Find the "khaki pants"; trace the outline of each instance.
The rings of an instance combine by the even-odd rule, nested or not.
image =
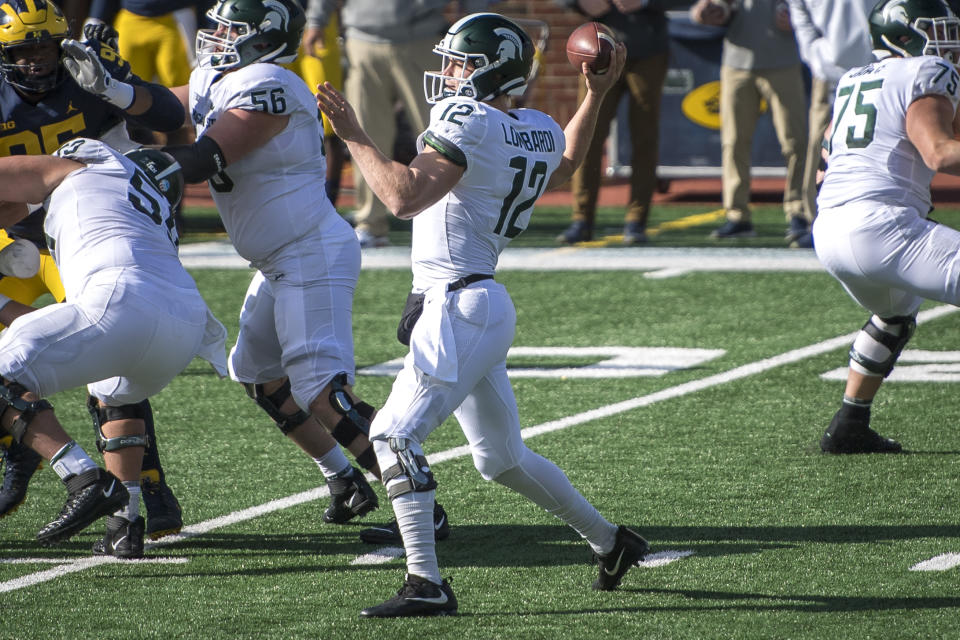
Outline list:
[[[734,221],[749,221],[751,217],[750,205],[750,178],[753,135],[760,115],[761,100],[766,100],[771,112],[773,123],[787,170],[784,197],[784,209],[787,219],[803,213],[802,195],[804,155],[807,147],[805,98],[800,64],[785,68],[747,71],[722,66],[720,103],[721,119],[723,205],[727,211],[727,219]]]
[[[386,156],[391,157],[397,131],[393,105],[399,100],[403,105],[414,133],[418,135],[426,129],[429,119],[430,105],[425,101],[423,73],[427,70],[439,70],[442,58],[431,51],[439,40],[439,36],[397,44],[373,43],[350,38],[344,43],[349,64],[345,87],[346,96],[356,111],[359,122],[374,143]],[[368,230],[373,236],[385,236],[389,228],[389,214],[382,202],[376,197],[355,170],[356,204],[355,220],[358,229]]]
[[[604,146],[624,92],[629,93],[628,110],[631,150],[630,198],[624,222],[636,222],[646,227],[652,195],[656,185],[656,170],[658,155],[661,97],[668,64],[668,53],[652,57],[628,61],[621,77],[606,94],[599,110],[596,128],[584,162],[571,178],[574,201],[573,219],[587,221],[592,227],[596,213],[596,206],[602,177],[601,168]],[[581,103],[586,93],[585,85],[581,80],[579,95]]]
[[[834,84],[813,78],[810,107],[808,116],[809,124],[809,137],[803,177],[803,215],[809,223],[815,219],[817,212],[816,199],[817,195],[816,180],[817,171],[821,158],[824,133],[831,120],[835,89]]]

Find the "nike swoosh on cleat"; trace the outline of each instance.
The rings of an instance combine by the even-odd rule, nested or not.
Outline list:
[[[111,545],[113,551],[116,551],[119,546],[127,537],[126,535],[112,542]]]
[[[441,529],[444,525],[446,520],[446,516],[444,516],[437,522],[435,522],[435,530],[437,530]]]
[[[603,570],[607,575],[614,576],[618,572],[621,561],[626,550],[627,549],[623,548],[612,570],[608,570],[605,566]]]
[[[112,481],[110,486],[106,489],[103,490],[102,493],[104,497],[109,498],[113,493],[116,485],[116,481]]]
[[[448,602],[448,598],[445,593],[441,592],[441,596],[429,598],[421,597],[409,597],[405,600],[412,601],[417,601],[431,604],[435,604],[439,605],[444,604]]]
[[[393,529],[386,527],[377,527],[373,526],[375,527],[370,527],[370,530],[373,531],[388,533],[393,533]]]

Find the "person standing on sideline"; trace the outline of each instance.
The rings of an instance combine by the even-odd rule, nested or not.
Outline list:
[[[871,313],[849,350],[849,370],[842,402],[819,444],[825,453],[899,453],[901,444],[870,429],[871,403],[915,330],[917,309],[927,299],[960,306],[960,232],[930,220],[931,202],[930,183],[937,172],[960,175],[960,142],[955,137],[960,77],[955,66],[960,59],[960,21],[942,0],[886,0],[877,4],[869,16],[873,46],[880,61],[849,71],[839,81],[828,140],[829,152],[827,171],[818,198],[819,213],[813,225],[814,247],[821,264],[839,281],[854,300]]]
[[[764,100],[771,110],[773,123],[786,165],[786,174],[783,204],[788,226],[794,217],[803,216],[802,185],[807,138],[806,105],[801,64],[790,22],[789,10],[784,0],[699,0],[689,11],[694,22],[716,26],[728,26],[724,36],[720,76],[722,196],[727,221],[711,233],[711,237],[721,239],[756,236],[750,207],[751,159],[753,137],[761,112],[761,104]]]
[[[689,7],[689,0],[555,0],[558,4],[577,11],[588,18],[608,26],[627,48],[627,60],[624,72],[605,97],[598,116],[597,126],[583,165],[574,174],[572,180],[574,205],[571,225],[556,238],[558,242],[569,244],[591,240],[593,236],[597,203],[602,177],[602,161],[605,144],[623,95],[627,94],[631,153],[630,195],[624,220],[623,244],[642,244],[648,241],[646,230],[651,200],[657,183],[656,171],[658,156],[661,99],[669,60],[669,35],[665,10],[672,8]],[[579,100],[583,99],[588,89],[581,80],[579,87]]]
[[[442,57],[441,72],[425,72],[426,100],[433,105],[429,125],[418,139],[419,154],[407,167],[389,159],[363,130],[351,105],[329,84],[318,87],[317,102],[347,146],[358,169],[396,217],[413,220],[413,291],[404,316],[410,350],[385,404],[373,421],[370,434],[406,550],[407,576],[396,596],[360,612],[364,618],[453,615],[459,606],[448,581],[440,578],[431,518],[436,484],[421,444],[452,412],[462,426],[480,476],[515,490],[574,528],[591,545],[600,565],[594,589],[614,590],[627,570],[645,555],[649,544],[631,529],[609,523],[571,484],[559,467],[528,449],[522,440],[518,410],[506,369],[506,357],[515,332],[516,312],[505,287],[494,279],[499,254],[529,223],[533,206],[543,190],[565,183],[586,155],[603,97],[622,72],[627,50],[619,43],[608,73],[595,76],[583,65],[588,92],[565,130],[542,111],[511,108],[511,97],[523,92],[531,70],[535,48],[526,31],[498,13],[470,14],[454,24],[433,51]],[[414,309],[423,304],[418,319]]]
[[[789,0],[791,19],[801,58],[810,70],[812,81],[808,122],[808,139],[803,178],[803,216],[796,216],[790,219],[786,235],[787,242],[793,248],[812,248],[812,237],[809,228],[816,216],[817,173],[821,166],[824,133],[831,119],[836,83],[847,70],[873,62],[872,47],[867,17],[877,0]]]

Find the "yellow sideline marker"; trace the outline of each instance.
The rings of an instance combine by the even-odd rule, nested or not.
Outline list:
[[[664,231],[690,228],[719,221],[725,217],[725,209],[721,209],[708,212],[686,216],[672,221],[668,221],[646,230],[647,236],[654,236]],[[591,247],[595,248],[623,244],[623,234],[604,236],[600,239],[575,243],[573,247]]]

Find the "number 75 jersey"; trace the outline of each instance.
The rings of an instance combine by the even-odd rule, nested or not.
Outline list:
[[[422,290],[442,281],[449,281],[473,273],[494,274],[501,250],[527,227],[535,202],[543,192],[552,173],[559,166],[565,147],[564,131],[549,115],[533,109],[515,109],[508,113],[469,98],[452,96],[433,105],[428,129],[418,139],[419,150],[429,146],[466,170],[460,181],[450,192],[413,219],[412,258],[415,289]]]
[[[955,113],[960,96],[960,76],[949,62],[939,56],[920,56],[908,58],[890,58],[847,72],[839,81],[834,104],[831,134],[827,141],[829,151],[828,170],[818,198],[819,208],[835,207],[851,201],[864,200],[891,202],[918,209],[925,216],[931,205],[930,184],[935,172],[927,167],[918,151],[906,136],[906,110],[919,97],[937,94],[948,99]]]

